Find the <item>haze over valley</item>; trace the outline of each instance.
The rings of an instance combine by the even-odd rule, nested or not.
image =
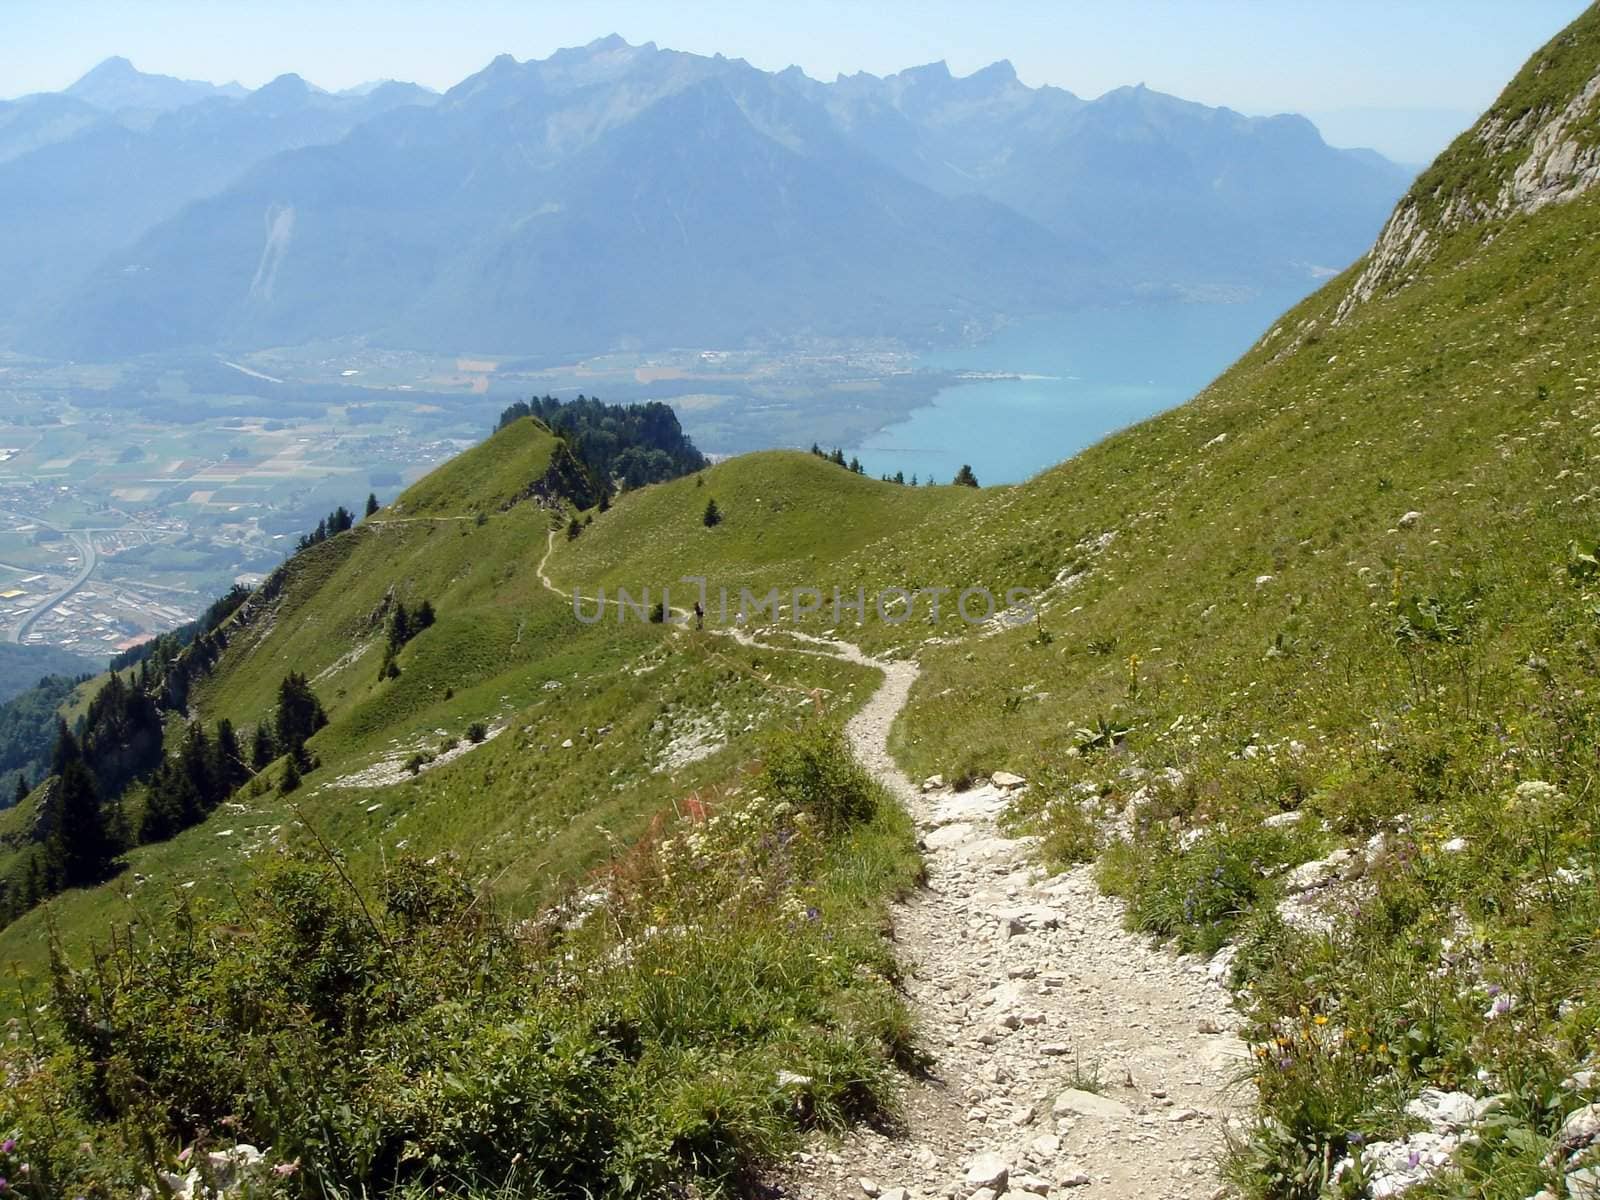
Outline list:
[[[958,78],[943,64],[826,81],[610,37],[523,63],[505,54],[443,93],[392,80],[331,94],[292,74],[251,90],[143,73],[125,58],[109,58],[66,89],[0,103],[0,399],[4,401],[4,612],[13,635],[98,655],[190,615],[234,579],[259,579],[317,514],[372,491],[387,498],[431,464],[476,440],[505,403],[534,394],[597,394],[612,402],[669,400],[704,450],[718,456],[771,446],[842,445],[883,471],[951,476],[966,439],[914,416],[972,400],[974,380],[1039,413],[1049,433],[1018,456],[999,446],[965,452],[987,482],[1013,481],[1191,393],[1262,331],[1267,317],[1349,262],[1368,242],[1411,173],[1371,152],[1332,149],[1303,117],[1250,118],[1134,86],[1086,100],[1060,88],[1024,86],[1006,61]],[[1117,334],[1077,338],[1078,354],[997,358],[979,349],[1004,330],[1108,328]],[[72,583],[83,552],[97,558],[82,600],[35,612]],[[1167,347],[1157,385],[1131,344]],[[1181,334],[1200,307],[1211,334],[1199,348]]]

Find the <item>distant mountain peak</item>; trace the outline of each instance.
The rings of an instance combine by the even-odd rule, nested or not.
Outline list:
[[[66,89],[69,93],[82,88],[88,81],[115,78],[124,78],[140,74],[129,59],[123,56],[117,55],[108,57],[92,68]]]
[[[978,81],[995,84],[1001,84],[1019,82],[1013,63],[1008,59],[1000,59],[966,77],[969,82]]]
[[[279,75],[254,93],[254,97],[257,101],[301,98],[311,95],[316,89],[297,73],[290,72]]]
[[[115,55],[102,61],[65,89],[65,94],[107,111],[130,109],[171,110],[216,95],[237,95],[242,90],[235,84],[219,88],[211,83],[142,72],[125,56]]]

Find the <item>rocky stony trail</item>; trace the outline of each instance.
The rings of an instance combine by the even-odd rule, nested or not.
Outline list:
[[[928,1077],[907,1083],[903,1129],[890,1136],[864,1128],[835,1143],[820,1138],[768,1182],[773,1194],[804,1200],[995,1200],[1000,1196],[1071,1196],[1089,1200],[1208,1200],[1223,1193],[1215,1168],[1248,1050],[1232,1031],[1237,1019],[1219,975],[1198,959],[1178,957],[1125,930],[1121,903],[1100,894],[1087,866],[1049,877],[1037,868],[1032,839],[1005,836],[997,819],[1026,780],[1003,773],[966,792],[954,792],[935,779],[918,789],[899,771],[888,750],[889,732],[919,674],[915,662],[873,659],[851,643],[783,631],[806,647],[762,643],[758,632],[734,628],[721,631],[746,644],[836,657],[881,670],[884,682],[847,725],[850,742],[861,761],[919,823],[928,885],[894,910],[894,932],[923,1046],[934,1058]],[[541,559],[538,572],[544,587],[566,596],[547,576]]]
[[[1121,905],[1098,893],[1088,867],[1048,877],[1035,868],[1032,842],[1003,835],[996,820],[1024,780],[1001,773],[985,785],[958,794],[933,781],[919,790],[903,777],[887,754],[887,732],[917,676],[913,663],[873,662],[885,671],[885,684],[849,724],[850,737],[860,758],[913,813],[921,831],[929,878],[927,887],[895,910],[895,933],[924,1047],[935,1057],[930,1076],[907,1087],[904,1130],[892,1136],[861,1129],[837,1144],[819,1138],[772,1182],[777,1194],[794,1197],[989,1200],[1004,1194],[1152,1200],[1213,1197],[1222,1191],[1215,1168],[1225,1123],[1241,1096],[1236,1081],[1248,1051],[1231,1030],[1236,1021],[1227,993],[1203,961],[1173,956],[1123,928]]]

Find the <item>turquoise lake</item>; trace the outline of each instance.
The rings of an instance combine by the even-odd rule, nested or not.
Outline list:
[[[979,346],[926,355],[921,362],[930,367],[1011,374],[1023,378],[966,382],[940,390],[933,403],[844,452],[859,457],[868,475],[903,473],[947,484],[963,462],[971,465],[981,484],[1017,483],[1123,428],[1184,402],[1204,387],[1252,345],[1304,292],[1270,294],[1236,304],[1159,304],[1079,310],[1015,325]]]

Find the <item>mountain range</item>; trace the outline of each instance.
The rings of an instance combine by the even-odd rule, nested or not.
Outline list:
[[[442,95],[392,82],[330,95],[289,74],[253,92],[141,74],[113,58],[65,91],[0,104],[0,264],[13,286],[0,301],[0,339],[17,349],[90,359],[178,348],[253,348],[336,336],[419,350],[565,354],[617,347],[743,344],[817,335],[955,342],[1013,317],[1094,301],[1213,296],[1302,284],[1343,267],[1368,243],[1410,175],[1372,152],[1333,149],[1300,117],[1250,118],[1132,86],[1089,101],[1057,88],[1024,86],[1006,61],[957,79],[942,62],[882,77],[860,74],[820,83],[794,68],[771,74],[741,61],[627,44],[615,35],[532,62],[502,56]]]

